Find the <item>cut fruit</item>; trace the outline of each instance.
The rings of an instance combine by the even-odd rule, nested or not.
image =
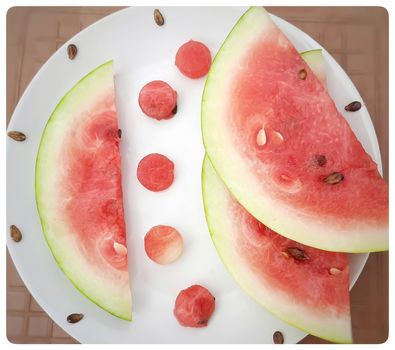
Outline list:
[[[153,261],[159,264],[168,264],[173,262],[179,258],[183,251],[183,241],[182,237],[178,231],[174,228],[170,226],[163,225],[159,225],[151,228],[146,235],[144,239],[144,245],[147,256]]]
[[[58,264],[73,284],[85,295],[95,303],[114,315],[127,320],[131,320],[131,302],[121,181],[121,160],[119,150],[118,124],[115,103],[112,60],[98,67],[82,79],[62,98],[49,119],[43,133],[37,158],[35,183],[37,206],[46,240]]]
[[[190,78],[195,79],[200,78],[206,75],[210,69],[211,61],[211,55],[209,50],[203,43],[196,41],[191,40],[183,45],[177,51],[175,63],[181,73]]]
[[[141,89],[138,100],[140,107],[145,114],[150,117],[159,120],[172,118],[176,112],[177,104],[177,94],[175,90],[173,90],[171,86],[163,81],[157,80],[148,83]]]
[[[140,183],[146,188],[151,191],[157,192],[162,191],[170,187],[174,180],[174,163],[164,155],[156,153],[148,155],[141,159],[138,165],[137,172],[137,177]]]
[[[212,65],[205,87],[202,100],[202,127],[203,139],[207,154],[218,174],[235,197],[252,215],[272,229],[293,240],[322,249],[349,252],[379,251],[388,249],[388,186],[378,173],[377,166],[366,152],[320,82],[286,37],[272,21],[267,12],[262,7],[254,7],[247,11],[238,22],[223,44]],[[345,179],[334,185],[328,184],[324,179],[334,172],[341,173]],[[265,146],[257,145],[257,135],[264,125],[267,138]],[[327,161],[322,167],[315,164],[316,155],[323,155]],[[306,70],[305,80],[299,77],[300,70]]]
[[[259,303],[279,318],[292,325],[316,336],[335,342],[348,343],[352,342],[349,298],[349,274],[347,254],[330,252],[306,246],[281,236],[258,221],[243,208],[231,195],[215,172],[207,156],[203,164],[202,177],[203,197],[206,217],[212,239],[223,262],[235,279],[246,292]]]
[[[215,298],[205,287],[198,285],[192,285],[192,286],[180,292],[176,299],[174,309],[174,315],[180,324],[185,327],[201,328],[206,327],[211,316],[215,308]]]

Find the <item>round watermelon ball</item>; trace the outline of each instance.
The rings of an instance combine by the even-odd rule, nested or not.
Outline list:
[[[159,80],[155,80],[150,82],[143,86],[139,94],[138,100],[140,107],[145,114],[150,117],[159,120],[172,118],[176,112],[177,102],[177,94],[175,90],[167,83],[163,81]]]
[[[178,295],[176,299],[173,314],[181,325],[187,327],[201,328],[207,326],[209,320],[215,309],[215,298],[205,287],[198,285],[192,285],[192,286],[181,291]]]
[[[183,249],[183,240],[181,234],[174,228],[170,226],[164,225],[158,225],[151,228],[145,236],[144,239],[144,245],[147,256],[153,261],[159,264],[168,264],[173,262],[179,258],[182,253]]]
[[[203,43],[196,41],[191,40],[182,45],[178,50],[176,56],[175,63],[181,73],[190,78],[195,79],[200,78],[206,75],[210,69],[211,63],[211,55],[209,50]]]
[[[173,183],[174,179],[174,163],[164,155],[156,153],[148,155],[141,159],[138,165],[137,170],[137,177],[140,183],[146,188],[151,191],[158,192],[167,189]]]

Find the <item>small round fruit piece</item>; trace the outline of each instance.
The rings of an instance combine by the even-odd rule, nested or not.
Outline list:
[[[210,68],[211,64],[211,55],[209,50],[203,43],[196,41],[191,40],[182,45],[177,51],[175,63],[176,65],[183,75],[193,79],[201,78],[207,74]]]
[[[168,83],[160,80],[156,80],[150,82],[143,86],[139,94],[138,100],[140,107],[145,114],[150,117],[159,120],[172,118],[176,112],[177,102],[177,94]]]
[[[137,177],[140,183],[146,188],[151,191],[155,192],[162,191],[168,188],[173,183],[174,179],[174,163],[164,155],[156,153],[153,153],[148,155],[141,159],[138,165],[137,172]]]
[[[181,234],[174,228],[170,226],[163,225],[159,225],[151,228],[145,236],[144,241],[145,250],[148,257],[153,261],[159,264],[163,265],[168,264],[173,262],[179,258],[183,251],[183,240]]]
[[[215,308],[215,298],[206,288],[199,285],[192,285],[192,286],[180,292],[176,299],[173,314],[181,325],[187,327],[192,327],[197,328],[206,327],[211,316]]]

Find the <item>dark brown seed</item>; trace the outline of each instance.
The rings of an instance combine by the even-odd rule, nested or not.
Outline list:
[[[327,163],[327,159],[326,159],[325,155],[318,155],[318,154],[314,156],[315,162],[318,166],[322,167],[323,166]]]
[[[177,104],[172,111],[172,113],[174,116],[177,112]]]
[[[273,337],[273,343],[276,344],[283,344],[284,342],[284,338],[283,334],[279,331],[275,331],[277,332],[274,332]]]
[[[7,134],[8,136],[16,141],[24,141],[26,140],[26,136],[22,132],[16,131],[9,131]]]
[[[67,318],[67,322],[72,323],[76,323],[80,321],[84,316],[82,313],[72,313],[74,314],[70,314]]]
[[[208,320],[201,320],[196,323],[200,325],[203,324],[207,324],[208,322]]]
[[[307,76],[307,73],[305,69],[301,69],[298,73],[298,76],[301,80],[305,80]]]
[[[16,242],[20,242],[22,238],[22,236],[21,232],[15,225],[11,225],[10,228],[10,235],[12,239]]]
[[[340,183],[344,179],[344,175],[342,173],[338,172],[334,172],[330,174],[323,180],[328,184],[333,185]]]
[[[68,44],[67,50],[68,56],[70,60],[72,60],[76,57],[78,50],[76,46],[77,45],[71,44],[69,46]]]
[[[164,23],[164,18],[160,11],[157,9],[155,9],[154,12],[154,19],[156,23],[158,26],[162,26]]]
[[[122,130],[120,129],[118,129],[118,136],[121,140],[122,134]]]
[[[362,106],[362,104],[358,101],[354,101],[350,103],[344,108],[347,111],[354,112],[359,110]]]
[[[296,247],[291,247],[287,248],[287,251],[295,260],[300,261],[304,261],[309,259],[308,255],[302,250]]]

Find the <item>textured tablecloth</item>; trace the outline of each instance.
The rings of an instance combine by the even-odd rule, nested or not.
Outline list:
[[[385,9],[378,7],[267,7],[270,12],[279,16],[300,28],[325,47],[347,72],[360,92],[372,118],[378,138],[383,162],[384,176],[388,181],[388,15]],[[7,124],[18,101],[27,85],[39,69],[54,52],[66,41],[82,29],[103,17],[122,8],[110,7],[13,7],[7,15]],[[380,343],[386,340],[388,335],[388,253],[375,253],[370,255],[367,265],[351,293],[352,318],[354,339],[355,343]],[[10,341],[16,343],[77,343],[51,320],[36,302],[24,285],[7,252],[7,336]],[[324,341],[309,335],[301,343],[323,343]]]

